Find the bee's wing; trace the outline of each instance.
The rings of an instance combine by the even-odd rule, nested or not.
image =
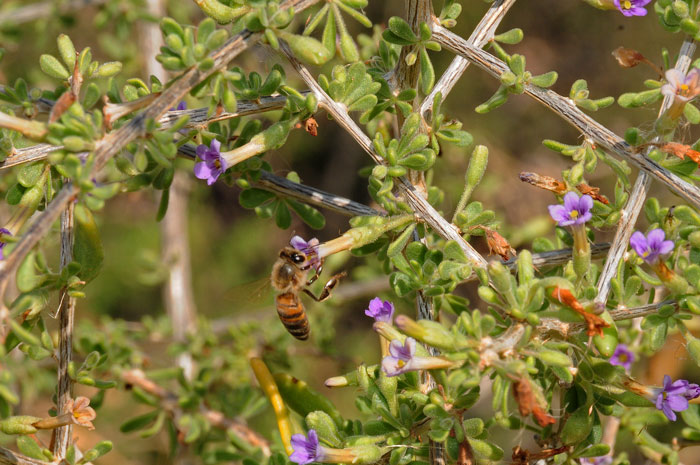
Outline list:
[[[269,277],[264,277],[254,281],[237,285],[227,291],[224,296],[224,300],[234,303],[234,308],[235,312],[242,312],[264,308],[268,308],[273,304],[274,294],[271,282]]]

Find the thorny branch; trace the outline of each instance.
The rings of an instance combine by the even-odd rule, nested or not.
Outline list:
[[[72,399],[72,381],[67,369],[72,360],[72,353],[75,309],[76,301],[75,297],[69,295],[68,290],[64,288],[60,293],[59,316],[60,338],[59,342],[57,379],[57,410],[59,414],[65,413],[66,404]],[[74,212],[75,204],[70,202],[61,217],[61,268],[65,267],[73,260],[74,228]],[[53,443],[53,454],[60,459],[64,458],[72,440],[72,425],[67,425],[54,430]]]
[[[492,4],[487,12],[470,35],[468,42],[480,48],[487,44],[493,37],[497,28],[508,11],[514,4],[516,0],[496,0]],[[470,62],[461,56],[457,55],[435,85],[429,94],[422,102],[419,109],[419,114],[424,118],[428,118],[429,114],[432,110],[435,97],[439,92],[444,100],[470,64]]]
[[[541,103],[578,129],[588,139],[622,158],[631,162],[657,179],[678,195],[696,207],[700,208],[700,188],[682,179],[657,163],[634,150],[621,138],[581,111],[570,99],[563,97],[555,92],[528,84],[525,88],[525,93]],[[448,49],[472,62],[497,78],[508,69],[507,65],[492,55],[474,46],[464,39],[436,23],[433,26],[433,39]]]
[[[0,465],[46,465],[47,462],[28,457],[18,453],[12,451],[3,447],[0,447]]]
[[[598,283],[598,294],[594,302],[605,305],[609,293],[612,279],[616,276],[619,264],[627,248],[639,214],[643,206],[651,186],[651,177],[646,171],[640,171],[634,185],[627,203],[623,209],[610,252],[603,267]],[[685,74],[689,68],[696,48],[695,42],[688,38],[683,43],[675,67]],[[672,99],[666,96],[659,111],[659,115],[663,114],[671,105]],[[656,137],[654,143],[662,138]]]
[[[66,2],[49,1],[34,3],[18,8],[11,9],[5,12],[0,12],[0,26],[7,25],[12,25],[14,26],[52,15],[56,12],[63,14],[90,6],[98,6],[108,2],[108,0],[70,0]]]
[[[237,111],[232,113],[223,111],[208,117],[208,107],[185,110],[169,110],[158,120],[163,130],[172,127],[178,119],[185,115],[189,116],[189,120],[185,127],[190,128],[203,128],[212,123],[228,119],[280,109],[286,104],[286,97],[281,95],[262,97],[257,101],[243,100],[237,102]],[[0,163],[0,171],[11,167],[44,159],[52,152],[59,150],[63,147],[43,143],[24,148],[15,150],[12,155]],[[121,117],[134,111],[125,109],[121,115]],[[116,107],[128,104],[115,104]],[[302,92],[303,96],[307,92]]]
[[[456,227],[443,218],[414,187],[408,180],[402,177],[397,179],[399,192],[403,195],[415,213],[443,238],[447,240],[455,240],[476,267],[485,267],[487,262],[459,233]],[[359,144],[377,164],[384,164],[383,160],[374,150],[369,138],[350,117],[346,109],[329,97],[310,74],[306,67],[296,59],[285,43],[281,42],[279,46],[310,89],[316,96],[320,106],[328,111],[333,117]]]

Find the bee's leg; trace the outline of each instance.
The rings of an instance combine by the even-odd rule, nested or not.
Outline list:
[[[304,292],[318,302],[321,302],[329,298],[331,294],[331,290],[337,285],[340,279],[346,276],[346,272],[343,271],[331,277],[331,278],[325,285],[319,296],[317,297],[310,291],[307,288],[303,289]]]
[[[319,277],[322,271],[323,267],[323,260],[321,260],[318,267],[315,271],[314,275],[307,281],[306,285],[308,286],[314,283]],[[309,265],[309,266],[302,268],[304,270],[308,269],[312,265]]]

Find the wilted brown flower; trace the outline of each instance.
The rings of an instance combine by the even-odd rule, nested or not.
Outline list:
[[[585,183],[579,183],[576,187],[582,194],[591,196],[595,200],[597,200],[602,203],[608,205],[609,201],[605,196],[599,193],[600,189],[597,187],[592,187]]]
[[[517,253],[506,239],[496,231],[487,227],[482,227],[485,234],[490,253],[499,255],[505,261],[509,260],[511,255],[515,256]]]
[[[642,54],[636,50],[627,48],[620,46],[611,53],[617,60],[619,65],[626,68],[634,67],[641,63],[644,63],[648,65],[661,76],[663,75],[662,69],[657,65],[648,59]]]
[[[513,383],[513,395],[518,405],[521,416],[526,417],[532,413],[533,416],[540,426],[545,427],[550,424],[553,424],[557,421],[547,413],[539,404],[536,396],[531,386],[531,382],[528,378],[523,376]]]
[[[587,325],[587,334],[590,336],[598,335],[603,337],[603,329],[610,326],[607,322],[597,315],[587,312],[581,304],[577,300],[569,290],[558,287],[554,287],[551,293],[551,296],[560,303],[567,306],[578,313],[584,318]]]
[[[559,194],[564,194],[567,190],[566,184],[552,177],[531,172],[521,172],[519,175],[520,180],[528,183],[534,186]]]

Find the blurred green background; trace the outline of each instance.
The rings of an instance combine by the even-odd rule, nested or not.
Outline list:
[[[349,370],[359,362],[373,363],[379,360],[378,341],[362,311],[378,289],[385,288],[387,281],[371,260],[335,256],[328,268],[349,270],[351,276],[338,286],[338,296],[323,304],[306,302],[322,351],[292,340],[277,321],[270,292],[264,286],[278,251],[294,234],[328,241],[348,229],[347,218],[326,211],[326,228],[312,231],[295,216],[290,230],[277,230],[273,221],[260,219],[237,203],[239,190],[219,182],[210,187],[190,175],[189,230],[195,298],[198,314],[225,328],[226,323],[248,321],[277,326],[278,339],[289,346],[293,373],[320,389],[324,378]],[[553,223],[548,218],[546,206],[554,201],[552,194],[519,182],[518,173],[525,170],[558,177],[571,161],[543,147],[543,138],[573,144],[582,142],[579,133],[548,110],[525,96],[511,96],[507,104],[483,116],[473,111],[498,88],[498,83],[485,72],[471,65],[444,103],[448,116],[460,120],[478,143],[490,148],[489,166],[485,179],[472,197],[497,212],[502,232],[517,247],[527,247],[534,237],[553,234]],[[516,26],[524,30],[525,40],[506,50],[526,56],[528,69],[534,74],[555,70],[560,76],[552,90],[567,96],[574,80],[586,79],[593,99],[643,89],[643,80],[658,78],[650,68],[621,69],[610,53],[619,46],[634,48],[661,66],[661,48],[666,47],[674,57],[683,38],[663,31],[653,13],[643,18],[627,18],[615,11],[598,11],[577,0],[519,0],[498,29],[500,33]],[[136,322],[145,316],[162,317],[161,284],[166,273],[160,260],[159,226],[155,221],[158,199],[149,191],[119,194],[98,217],[105,248],[104,271],[86,288],[87,298],[79,302],[77,318],[98,321],[101,314]],[[19,26],[5,25],[0,32],[0,46],[6,50],[0,65],[0,83],[11,83],[20,76],[36,87],[51,88],[56,84],[40,72],[38,65],[40,53],[56,53],[55,37],[61,32],[70,35],[78,50],[89,45],[99,61],[120,60],[126,64],[120,78],[139,77],[146,80],[134,26],[143,21],[136,1],[109,2],[107,9],[86,8],[75,15],[56,15]],[[295,130],[284,147],[266,156],[279,176],[296,170],[304,183],[364,203],[370,203],[366,180],[356,173],[371,162],[353,140],[321,112],[316,116],[319,126],[317,138]],[[436,165],[433,181],[447,193],[441,210],[449,217],[459,197],[471,147],[465,150],[447,146]],[[591,116],[620,135],[631,125],[650,131],[658,108],[624,110],[616,104]],[[118,448],[105,460],[141,464],[150,455],[152,464],[164,460],[165,440],[139,441]],[[255,46],[234,63],[244,69],[264,71],[283,61],[265,46]],[[473,0],[465,3],[455,31],[466,38],[490,4]],[[373,1],[365,12],[376,24],[384,24],[389,17],[403,14],[403,0]],[[192,1],[169,1],[169,14],[180,21],[195,24],[203,17]],[[612,197],[615,180],[607,166],[601,164],[588,183],[600,187],[603,194]],[[354,417],[353,392],[349,390],[330,393],[344,413]],[[171,364],[161,346],[152,340],[149,347],[155,364]],[[448,51],[433,54],[438,77],[453,57]],[[687,358],[680,342],[670,340],[667,350],[682,365]],[[653,191],[664,205],[673,205],[676,199],[655,183]],[[394,300],[400,312],[415,314],[413,300]],[[655,382],[653,361],[638,368]],[[475,287],[463,286],[462,292],[476,305]],[[614,230],[596,232],[596,241],[610,240]],[[299,89],[304,87],[287,66],[288,81]],[[474,245],[484,254],[489,253],[482,238],[474,238]],[[28,2],[3,2],[0,11]],[[357,33],[370,33],[354,22],[347,23]],[[693,143],[695,136],[685,129],[684,142]],[[191,174],[192,163],[183,161],[182,168]],[[365,283],[346,292],[342,291],[353,283]],[[9,216],[8,209],[0,210],[0,220]],[[332,65],[314,71],[329,73]],[[529,435],[509,439],[515,444]],[[309,16],[305,11],[297,23]],[[190,109],[198,103],[189,99]],[[129,404],[126,398],[114,402]],[[489,407],[479,404],[485,414]]]

